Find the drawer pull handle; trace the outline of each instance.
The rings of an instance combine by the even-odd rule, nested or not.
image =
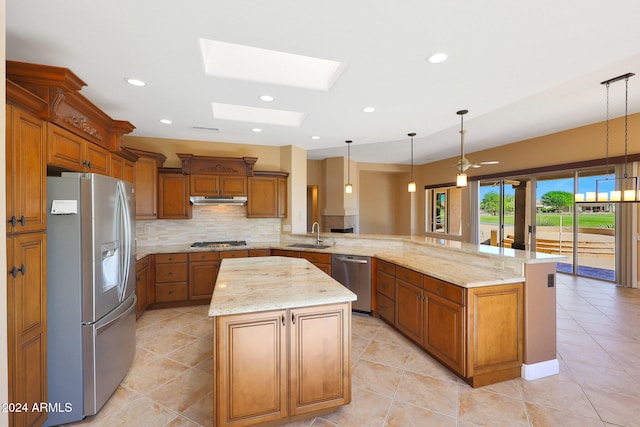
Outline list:
[[[442,287],[437,287],[438,292],[439,291],[443,291],[445,289]]]

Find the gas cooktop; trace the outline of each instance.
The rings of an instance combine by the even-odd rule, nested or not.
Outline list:
[[[231,247],[246,246],[246,241],[239,241],[220,241],[198,242],[194,242],[190,247],[196,248],[219,247]]]

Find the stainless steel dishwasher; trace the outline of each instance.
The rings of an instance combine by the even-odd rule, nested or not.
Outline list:
[[[367,313],[371,313],[372,309],[371,304],[371,257],[337,254],[333,254],[331,260],[331,267],[332,277],[357,295],[357,300],[352,303],[352,310]]]

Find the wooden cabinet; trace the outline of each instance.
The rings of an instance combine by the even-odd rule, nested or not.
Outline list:
[[[255,176],[248,178],[248,189],[247,216],[250,218],[282,218],[287,217],[287,179],[288,173],[280,172],[269,172],[255,171]]]
[[[214,426],[245,426],[259,423],[288,421],[297,416],[309,416],[351,402],[350,369],[350,303],[339,304],[225,316],[214,318]]]
[[[121,180],[135,184],[135,161],[138,157],[134,154],[123,150],[120,154],[110,153],[110,161],[109,166],[110,176]]]
[[[86,172],[96,173],[104,175],[109,175],[109,151],[104,148],[92,143],[65,129],[53,124],[49,124],[48,128],[47,151],[47,164],[51,167],[69,171]]]
[[[523,329],[522,316],[523,304],[523,283],[472,288],[463,288],[382,260],[377,260],[376,280],[378,305],[377,314],[393,324],[401,332],[475,387],[519,377],[522,361]],[[391,282],[394,283],[395,306],[393,317],[389,312]]]
[[[247,176],[219,175],[190,175],[190,194],[194,196],[247,196]]]
[[[227,251],[222,251],[219,253],[220,259],[233,258],[241,258],[248,257],[249,255],[249,251],[247,250],[225,250]]]
[[[185,301],[188,299],[188,259],[186,253],[177,253],[173,254],[155,254],[155,303],[159,303]]]
[[[331,255],[327,253],[310,252],[300,251],[300,257],[304,258],[313,263],[317,267],[328,275],[331,276]]]
[[[249,252],[249,257],[259,257],[270,256],[271,254],[271,250],[269,249],[250,249]]]
[[[136,294],[137,298],[136,307],[136,318],[140,317],[147,307],[149,303],[149,297],[148,299],[149,292],[150,270],[150,256],[147,256],[137,261],[136,268]]]
[[[384,319],[391,324],[395,326],[395,265],[391,263],[381,260],[376,260],[376,312]]]
[[[203,300],[210,301],[218,273],[220,265],[220,252],[197,252],[188,254],[189,268],[189,281],[188,285],[189,293],[189,300]]]
[[[158,173],[158,219],[187,219],[192,217],[192,211],[189,196],[189,180],[187,175],[182,174],[181,169],[167,168],[159,168]]]
[[[138,156],[135,166],[134,185],[136,192],[136,219],[142,220],[145,219],[156,219],[158,216],[158,170],[163,164],[166,158],[163,154],[128,148],[127,149]]]
[[[46,256],[46,234],[38,232],[17,235],[7,238],[7,265],[9,273],[7,277],[7,318],[8,324],[9,402],[28,405],[29,410],[25,412],[9,412],[9,424],[16,426],[34,426],[41,425],[47,417],[46,412],[30,411],[34,404],[47,401],[47,332],[46,323],[47,317]]]
[[[6,204],[7,233],[19,233],[39,231],[45,231],[46,225],[46,123],[39,119],[34,115],[8,103],[6,111]]]

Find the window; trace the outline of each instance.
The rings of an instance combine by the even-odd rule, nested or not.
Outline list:
[[[432,233],[455,235],[461,235],[461,196],[462,192],[461,188],[453,187],[443,187],[426,190],[426,195],[425,199],[427,203],[426,216],[426,231]]]

